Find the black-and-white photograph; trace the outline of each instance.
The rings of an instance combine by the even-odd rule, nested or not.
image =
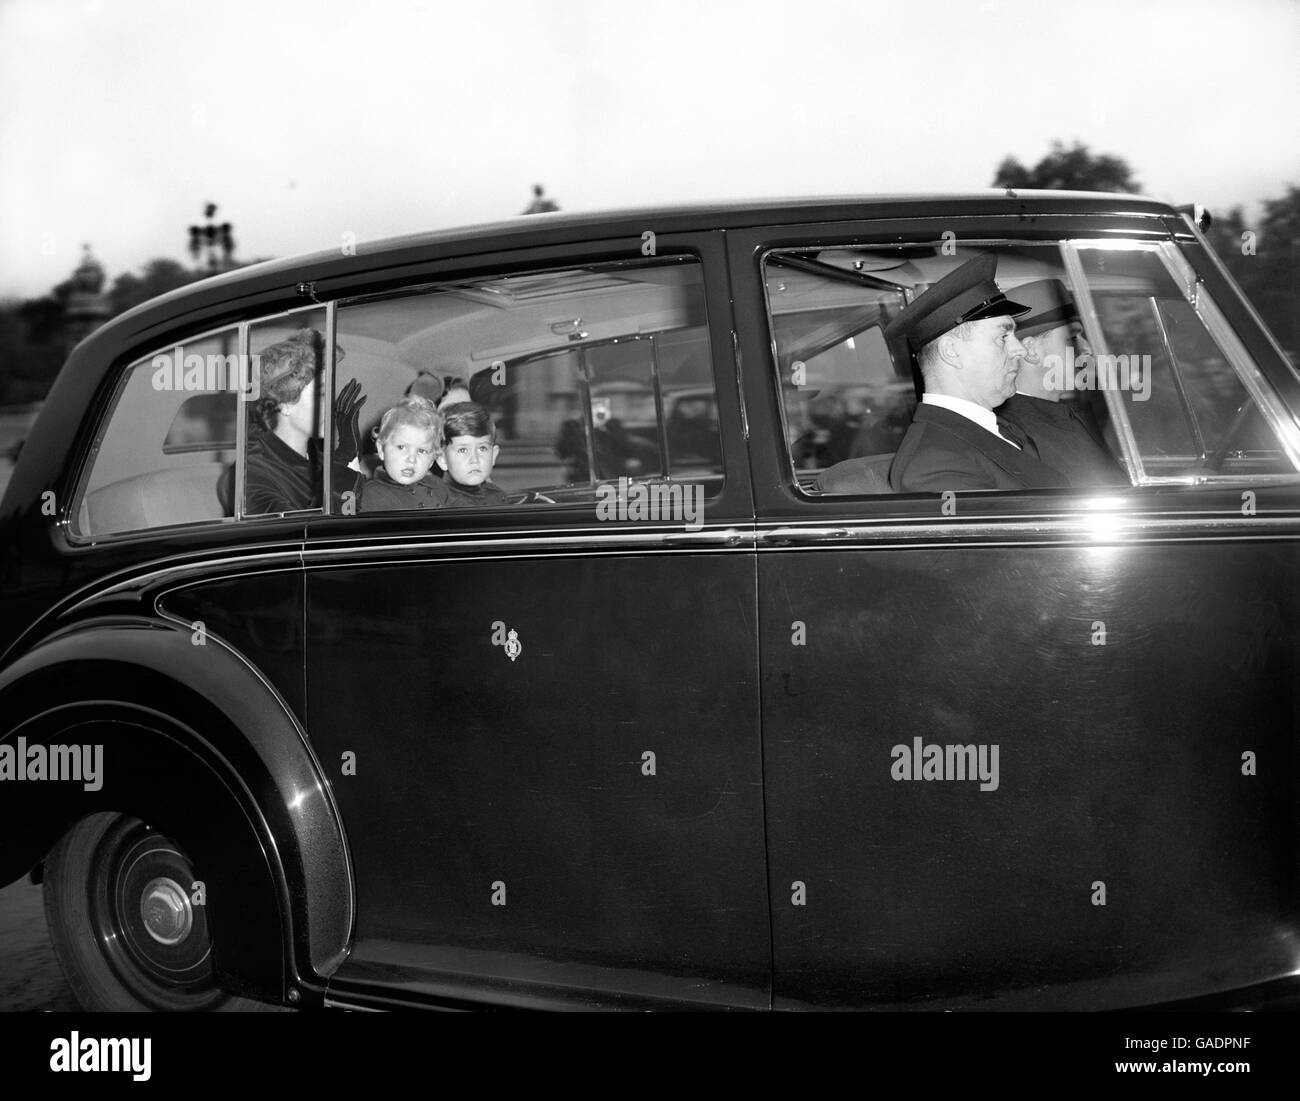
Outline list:
[[[39,1056],[49,1070],[149,1079],[150,1049],[105,1038],[148,1034],[121,1012],[314,1014],[341,1035],[372,1010],[866,1011],[917,1033],[942,1014],[1032,1020],[1145,1010],[1084,1052],[1104,1078],[1251,1074],[1253,1021],[1300,1012],[1300,11],[1294,0],[912,0],[553,0],[258,0],[4,0],[0,34],[0,1012],[77,1014]]]

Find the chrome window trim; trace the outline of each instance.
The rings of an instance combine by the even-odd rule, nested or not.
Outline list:
[[[1131,245],[1150,245],[1149,241],[1074,239],[1060,242],[1061,252],[1077,308],[1095,360],[1098,356],[1110,354],[1091,291],[1079,254],[1079,248],[1107,248],[1126,252]],[[1129,469],[1130,480],[1138,485],[1147,484],[1144,466],[1127,410],[1118,392],[1106,386],[1102,393],[1124,457]]]
[[[598,469],[596,460],[594,414],[591,391],[590,369],[584,347],[579,347],[573,350],[576,360],[576,369],[579,382],[582,407],[584,438],[587,454],[589,483],[595,485],[595,475]],[[546,353],[544,358],[550,358],[550,353]]]
[[[334,419],[333,415],[335,395],[334,384],[337,304],[333,299],[325,304],[325,360],[321,386],[321,399],[318,403],[317,415],[321,423],[323,445],[321,458],[322,476],[322,505],[321,510],[324,515],[332,515],[332,458],[334,450]],[[361,457],[358,453],[357,460],[359,466]]]
[[[1181,286],[1184,299],[1196,309],[1198,292],[1201,285],[1194,269],[1174,241],[1159,242],[1159,251],[1176,284]]]
[[[1142,485],[1160,486],[1164,485],[1203,486],[1230,488],[1237,487],[1250,488],[1257,485],[1277,486],[1286,485],[1295,485],[1300,482],[1300,474],[1211,474],[1207,475],[1162,476],[1150,475]]]
[[[331,539],[330,547],[310,548],[296,541],[294,546],[239,555],[219,552],[210,556],[191,557],[138,572],[128,569],[89,584],[69,596],[53,610],[62,616],[69,610],[156,585],[169,576],[181,580],[196,573],[198,581],[210,576],[235,577],[329,565],[314,560],[364,551],[385,554],[408,552],[454,551],[469,547],[474,553],[468,555],[454,554],[444,556],[450,561],[544,557],[546,552],[579,551],[589,545],[595,554],[629,548],[645,552],[654,551],[698,553],[714,550],[747,551],[755,536],[748,522],[743,530],[738,523],[693,533],[668,527],[646,532],[618,532],[578,534],[557,532],[511,538],[494,538],[488,533],[475,533],[470,537],[431,539],[423,536],[381,540],[359,536]],[[353,563],[343,562],[331,564],[346,569]],[[358,557],[356,564],[361,564],[372,556]],[[526,553],[509,553],[512,548]]]
[[[1174,386],[1185,419],[1191,431],[1192,442],[1201,461],[1205,459],[1209,453],[1207,449],[1199,418],[1187,392],[1185,382],[1182,376],[1182,367],[1169,336],[1168,329],[1157,298],[1150,296],[1147,301],[1165,352],[1170,364]]]
[[[217,519],[194,521],[178,524],[145,528],[129,531],[106,533],[96,536],[82,536],[68,530],[66,534],[69,547],[78,550],[91,550],[95,548],[133,540],[142,540],[154,538],[164,538],[191,531],[211,531],[223,525],[234,526],[237,522],[234,517],[224,517]]]
[[[1300,428],[1290,411],[1276,394],[1205,286],[1197,282],[1188,300],[1196,313],[1227,358],[1247,392],[1257,405],[1266,423],[1277,438],[1296,472],[1300,474]],[[1168,242],[1161,246],[1160,252],[1167,265],[1188,264],[1175,243]]]
[[[650,332],[646,337],[649,341],[651,356],[651,376],[657,423],[656,442],[659,450],[660,464],[660,477],[665,480],[670,479],[672,473],[663,398],[658,345],[655,332]],[[706,315],[705,327],[706,344],[711,344],[712,335],[709,329]],[[717,399],[716,384],[713,389],[714,406],[716,411]],[[724,461],[722,472],[724,489],[726,480]],[[719,429],[719,451],[721,451],[721,433]],[[713,369],[712,356],[710,356],[710,368]]]
[[[775,539],[852,541],[869,540],[885,548],[953,545],[978,538],[982,545],[1078,545],[1088,547],[1107,542],[1127,543],[1157,541],[1167,535],[1186,541],[1242,538],[1240,532],[1252,530],[1257,523],[1262,530],[1258,537],[1276,539],[1282,532],[1300,541],[1300,514],[1247,516],[1235,513],[1184,515],[1129,515],[1099,511],[1041,518],[949,520],[945,522],[929,518],[903,523],[894,518],[877,524],[849,521],[838,523],[815,520],[804,523],[774,522],[760,526],[757,536],[760,546]],[[923,545],[911,541],[918,536],[926,541]]]
[[[1085,239],[1068,241],[1067,267],[1084,324],[1096,354],[1108,354],[1091,293],[1077,253],[1079,248],[1102,248],[1155,253],[1236,374],[1249,396],[1254,400],[1296,471],[1300,475],[1300,428],[1275,393],[1191,266],[1175,241],[1110,241],[1099,244]],[[1123,447],[1136,459],[1135,475],[1138,485],[1182,484],[1207,485],[1233,485],[1242,482],[1295,481],[1295,475],[1263,475],[1253,478],[1212,473],[1166,478],[1147,474],[1120,393],[1107,389],[1103,391]],[[1172,370],[1178,375],[1178,364],[1167,341]],[[1094,332],[1100,341],[1091,341]]]
[[[249,328],[249,345],[251,349],[251,331],[255,327],[299,314],[324,310],[328,327],[328,311],[329,303],[313,302],[311,304],[249,319],[244,322]],[[300,517],[307,518],[322,515],[322,507],[312,509],[292,510],[283,512],[269,513],[241,514],[241,522],[264,520],[268,518],[289,518]],[[318,403],[318,416],[325,403],[324,381],[322,383],[321,399]],[[326,349],[326,364],[328,365],[333,354],[332,347]],[[244,463],[240,462],[242,455],[237,457],[237,478]],[[328,466],[325,455],[322,453],[322,467]],[[332,409],[332,396],[329,402]]]
[[[237,406],[236,447],[233,512],[233,519],[238,522],[243,519],[246,467],[244,459],[246,453],[248,430],[249,401],[242,391]],[[251,365],[248,358],[249,336],[249,322],[245,320],[239,323],[239,345],[243,363]],[[260,371],[257,390],[260,396]],[[245,381],[251,384],[251,369],[250,378]]]
[[[1223,511],[1186,515],[1127,514],[1080,507],[1070,514],[987,519],[885,518],[879,521],[734,523],[692,533],[667,527],[651,531],[576,532],[571,529],[506,538],[487,532],[435,539],[422,536],[380,539],[359,536],[331,539],[327,547],[304,544],[241,555],[220,554],[164,564],[142,572],[123,570],[124,577],[93,582],[67,598],[59,611],[153,586],[167,579],[243,576],[269,571],[362,567],[391,556],[403,564],[440,559],[447,562],[526,559],[555,556],[613,556],[620,553],[740,553],[773,548],[773,540],[865,542],[881,549],[960,545],[977,540],[981,545],[1074,545],[1089,547],[1109,543],[1127,545],[1171,539],[1190,542],[1288,538],[1300,541],[1300,513],[1249,516]]]
[[[241,323],[251,326],[258,326],[296,315],[316,311],[325,311],[330,303],[324,302],[313,302],[306,305],[298,306],[268,314],[247,318]]]
[[[324,997],[323,1007],[328,1010],[339,1010],[349,1012],[362,1012],[378,1014],[389,1012],[389,1008],[384,1008],[371,1004],[351,1000],[346,997],[338,997],[327,992]],[[403,1003],[394,999],[390,999],[390,1004],[404,1007]]]
[[[743,364],[738,331],[733,327],[731,331],[731,338],[735,376],[740,411],[742,439],[747,442],[750,438],[750,431],[743,382]],[[725,466],[725,451],[724,453],[724,468]]]

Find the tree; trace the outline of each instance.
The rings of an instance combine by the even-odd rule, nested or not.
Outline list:
[[[59,326],[62,316],[62,305],[52,295],[45,298],[19,303],[0,303],[0,406],[25,404],[41,400],[48,390],[62,363],[65,351]]]
[[[1129,165],[1119,157],[1092,154],[1086,146],[1078,142],[1068,149],[1059,141],[1054,141],[1050,152],[1031,169],[1025,167],[1012,156],[1005,158],[997,170],[992,186],[1001,188],[1024,189],[1053,189],[1118,192],[1139,192],[1142,186],[1133,178]]]
[[[109,292],[112,313],[115,315],[156,296],[207,277],[211,272],[192,270],[172,259],[159,258],[150,261],[141,268],[141,274],[124,273],[115,279]]]
[[[1298,281],[1300,277],[1300,187],[1292,185],[1285,196],[1264,202],[1261,220],[1256,226],[1248,225],[1240,205],[1223,212],[1211,212],[1212,222],[1206,233],[1207,240],[1282,345],[1296,361],[1300,361],[1300,303]]]
[[[1261,262],[1252,279],[1252,298],[1281,343],[1290,351],[1293,361],[1300,362],[1300,238],[1300,188],[1292,184],[1284,196],[1265,202],[1261,221],[1257,257]]]

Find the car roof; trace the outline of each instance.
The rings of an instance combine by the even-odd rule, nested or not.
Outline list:
[[[954,194],[860,195],[746,200],[575,213],[559,212],[522,216],[499,222],[409,235],[256,264],[198,281],[134,307],[97,328],[73,349],[50,391],[10,487],[47,485],[71,460],[86,411],[94,408],[95,395],[115,379],[115,365],[183,338],[249,319],[360,293],[381,282],[394,288],[412,279],[429,281],[430,265],[443,260],[534,250],[543,258],[552,247],[599,243],[601,255],[618,255],[625,237],[628,259],[641,257],[644,232],[660,235],[791,225],[812,225],[880,220],[930,219],[933,234],[935,219],[1091,217],[1133,220],[1176,218],[1178,212],[1167,203],[1136,195],[1083,192],[988,190]],[[299,293],[303,283],[317,287],[315,295]]]
[[[134,307],[108,322],[99,332],[124,326],[140,331],[151,328],[152,314],[185,312],[187,298],[196,304],[236,299],[291,282],[354,274],[389,264],[462,254],[454,246],[469,246],[467,253],[626,236],[639,244],[645,231],[661,234],[751,227],[787,223],[932,216],[939,211],[952,216],[1073,214],[1170,216],[1176,213],[1169,204],[1143,196],[1110,193],[1007,189],[951,194],[860,195],[759,199],[578,212],[557,212],[515,217],[501,221],[398,236],[356,244],[354,253],[335,248],[257,263],[198,281]]]

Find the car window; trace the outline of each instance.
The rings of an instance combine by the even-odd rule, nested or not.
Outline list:
[[[482,505],[549,504],[594,500],[599,486],[621,479],[699,482],[708,498],[722,489],[723,469],[700,265],[693,260],[493,276],[340,305],[335,336],[343,357],[334,378],[336,395],[355,379],[367,399],[359,423],[363,443],[360,511]],[[453,432],[462,440],[483,434],[497,450],[486,479],[467,483],[451,461]],[[416,396],[442,406],[445,434],[434,463],[425,471],[419,416],[398,410]]]
[[[918,404],[919,376],[905,348],[889,346],[882,330],[906,305],[945,276],[984,251],[998,253],[998,282],[1008,294],[1014,285],[1065,275],[1057,246],[1028,244],[974,248],[941,241],[934,244],[771,252],[764,262],[765,286],[790,467],[801,488],[810,493],[862,491],[821,487],[820,474],[851,459],[874,471],[871,480],[879,493],[889,493],[886,474]]]
[[[887,343],[882,330],[904,307],[953,270],[983,253],[995,254],[997,288],[1014,301],[1016,288],[1056,279],[1077,304],[1081,303],[1079,328],[1095,355],[1081,344],[1077,363],[1072,339],[1055,383],[1055,412],[1102,445],[1096,461],[1106,465],[1106,485],[1294,473],[1296,467],[1243,379],[1244,353],[1202,316],[1213,307],[1203,285],[1183,293],[1190,268],[1170,262],[1171,244],[1105,241],[1066,244],[1011,242],[974,245],[940,241],[932,244],[774,251],[764,259],[764,281],[791,476],[805,493],[888,494],[890,467],[915,413],[923,380],[908,348]],[[1065,471],[1060,485],[1085,484],[1076,467]],[[1084,295],[1070,273],[1083,271]],[[1017,377],[1017,397],[1026,390]]]
[[[250,324],[248,337],[250,361],[254,366],[257,390],[245,403],[246,417],[241,486],[238,492],[243,517],[319,509],[323,490],[322,454],[324,404],[321,400],[326,372],[326,311],[322,308],[308,308]]]
[[[218,521],[233,516],[233,501],[229,488],[235,462],[237,408],[241,383],[238,328],[232,328],[160,350],[129,366],[94,450],[75,514],[75,533],[90,537],[207,521]]]
[[[168,455],[192,451],[232,450],[236,443],[237,404],[227,392],[197,395],[184,401],[168,429],[163,445],[163,452]]]
[[[886,280],[859,275],[859,258],[840,252],[774,256],[769,260],[767,286],[790,457],[795,470],[817,472],[851,457],[895,450],[901,431],[894,432],[895,425],[907,425],[915,399],[909,375],[899,375],[883,339],[882,327],[904,303],[903,291]]]
[[[1293,475],[1296,468],[1231,358],[1231,349],[1217,341],[1202,313],[1213,306],[1207,290],[1198,283],[1184,291],[1183,270],[1168,263],[1168,248],[1158,245],[1118,248],[1097,244],[1077,248],[1096,312],[1106,353],[1097,362],[1098,385],[1109,394],[1131,429],[1144,481],[1201,479],[1223,476]],[[1108,430],[1111,441],[1117,441],[1122,426],[1113,423]]]

